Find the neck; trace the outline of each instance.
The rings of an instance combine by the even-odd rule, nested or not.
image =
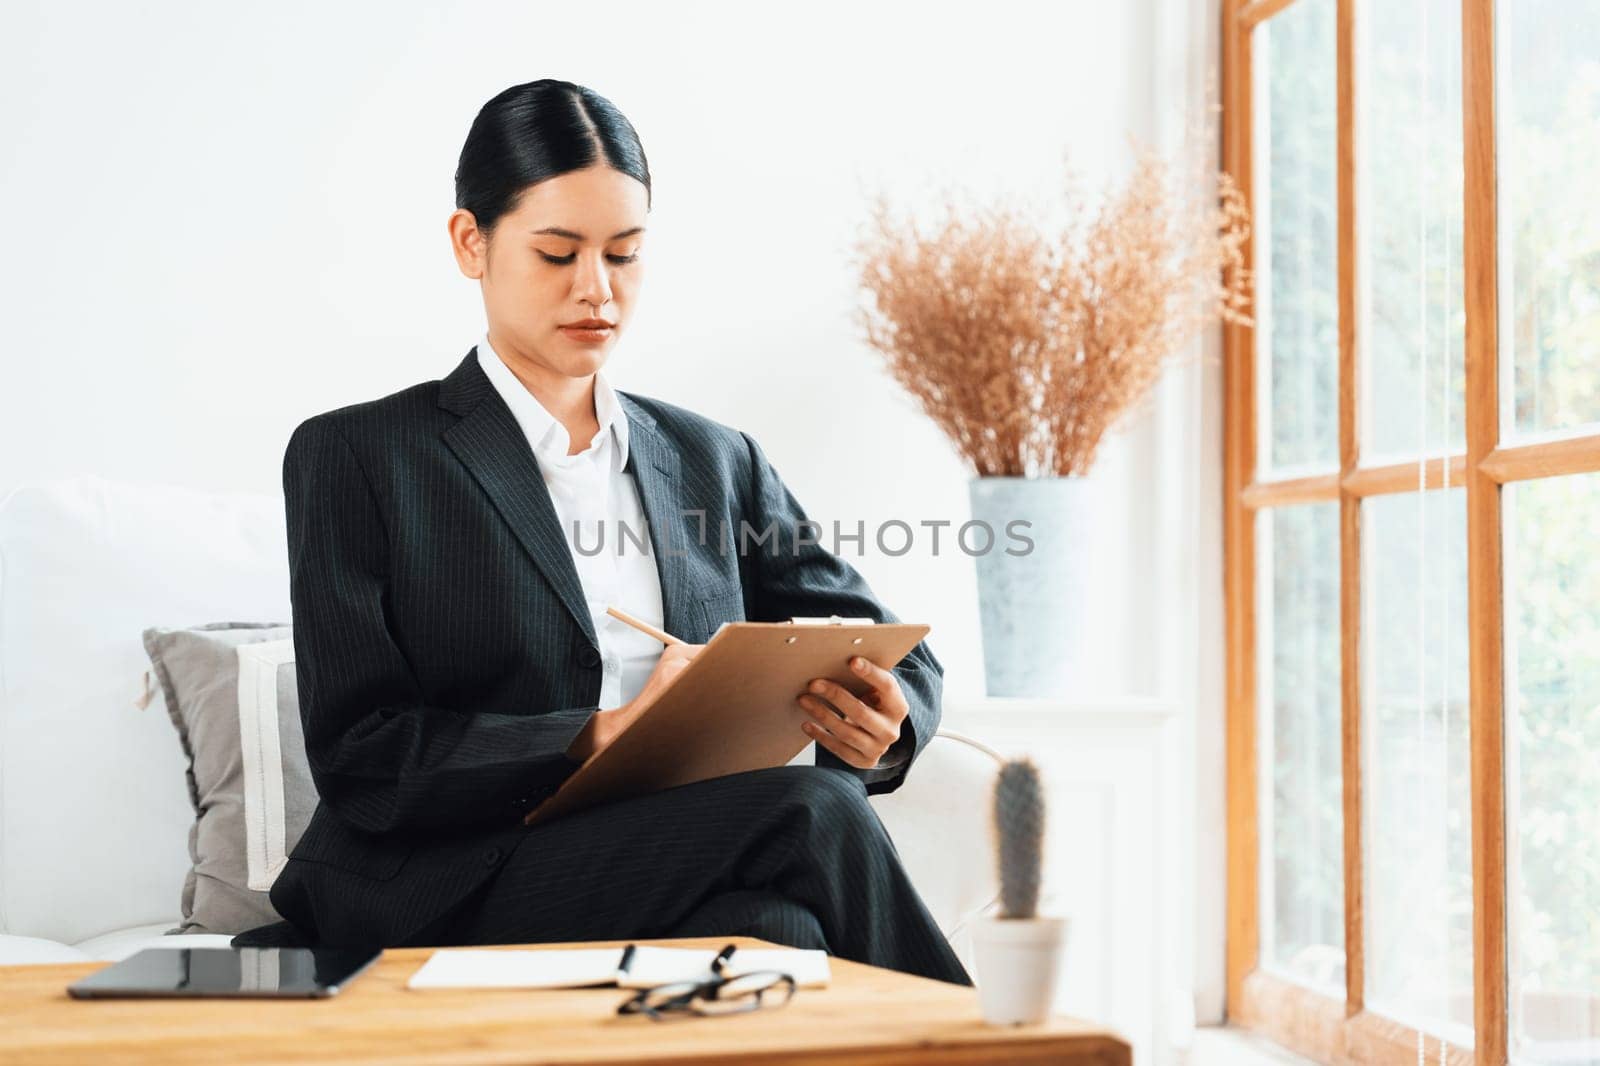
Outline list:
[[[491,331],[488,338],[496,353],[503,353],[508,367],[522,384],[566,429],[570,441],[569,454],[576,454],[586,449],[599,428],[595,397],[595,373],[575,378],[560,373],[522,355]]]

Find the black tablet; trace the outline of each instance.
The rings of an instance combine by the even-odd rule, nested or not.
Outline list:
[[[169,997],[302,998],[331,996],[379,957],[381,950],[320,948],[252,947],[174,948],[146,948],[67,987],[74,998]]]

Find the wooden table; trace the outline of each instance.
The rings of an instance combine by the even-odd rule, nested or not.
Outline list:
[[[434,949],[392,949],[335,997],[324,1000],[74,1000],[65,993],[66,985],[106,964],[88,963],[0,967],[0,1062],[54,1063],[109,1062],[655,1063],[682,1062],[785,1064],[851,1063],[888,1064],[1098,1064],[1128,1066],[1130,1045],[1108,1031],[1060,1017],[1037,1026],[989,1027],[981,1021],[976,990],[831,957],[829,986],[798,989],[788,1005],[739,1015],[658,1022],[642,1016],[617,1016],[614,1009],[630,992],[615,987],[551,990],[408,990],[404,984]],[[638,941],[653,944],[717,948],[726,943],[772,948],[768,941],[738,936]],[[596,947],[627,942],[615,941],[533,947]]]

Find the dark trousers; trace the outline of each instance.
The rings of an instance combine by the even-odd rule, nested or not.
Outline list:
[[[793,946],[821,948],[843,958],[964,985],[973,983],[911,883],[860,779],[833,768],[794,765],[739,773],[591,808],[531,827],[491,879],[412,942],[419,946],[520,943],[743,934]]]

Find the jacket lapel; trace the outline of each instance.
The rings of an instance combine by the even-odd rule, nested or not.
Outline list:
[[[594,626],[570,550],[536,459],[512,413],[477,362],[475,347],[441,383],[438,405],[462,417],[442,433],[446,443],[469,470],[590,641],[598,648]],[[629,424],[629,458],[625,468],[635,476],[661,578],[665,630],[677,634],[688,599],[685,543],[679,530],[681,508],[676,451],[667,444],[653,420],[627,393],[616,391]]]
[[[688,560],[690,521],[684,516],[678,453],[664,436],[652,417],[626,392],[614,390],[629,421],[629,455],[625,470],[633,474],[648,527],[660,582],[663,607],[662,629],[684,640],[696,622],[684,614],[691,607]]]

